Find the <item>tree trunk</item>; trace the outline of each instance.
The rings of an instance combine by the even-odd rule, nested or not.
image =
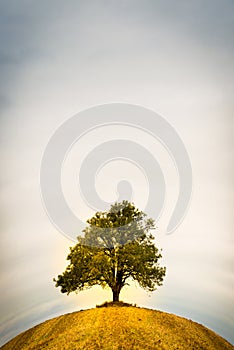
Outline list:
[[[118,290],[112,290],[113,296],[113,302],[118,302],[119,301],[119,297],[120,291]]]

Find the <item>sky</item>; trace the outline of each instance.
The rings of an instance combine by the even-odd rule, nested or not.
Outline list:
[[[111,291],[96,287],[76,295],[65,296],[54,286],[53,278],[64,271],[69,247],[75,243],[57,229],[47,215],[41,198],[40,181],[41,161],[48,142],[58,127],[74,115],[91,107],[115,102],[131,104],[147,108],[162,116],[181,137],[189,155],[193,173],[193,189],[192,198],[183,221],[171,235],[165,233],[179,191],[178,174],[175,166],[165,147],[144,131],[125,125],[102,127],[90,131],[74,144],[64,162],[62,172],[63,193],[73,212],[84,221],[95,212],[78,191],[77,176],[83,158],[102,142],[122,138],[133,141],[148,149],[160,165],[165,177],[166,193],[164,208],[157,223],[156,245],[163,249],[163,264],[168,268],[163,287],[149,294],[133,283],[121,291],[121,299],[142,306],[177,314],[203,324],[233,343],[233,221],[232,217],[234,204],[233,177],[233,71],[234,52],[233,37],[234,26],[233,19],[234,2],[230,0],[152,1],[127,0],[123,1],[44,1],[2,0],[0,4],[0,152],[1,156],[0,195],[1,200],[0,255],[0,327],[2,344],[21,332],[47,319],[76,310],[91,308],[111,298]],[[100,167],[96,180],[96,189],[100,197],[107,202],[117,199],[116,187],[119,181],[125,179],[132,183],[134,203],[143,210],[151,190],[144,170],[129,161],[116,160]]]

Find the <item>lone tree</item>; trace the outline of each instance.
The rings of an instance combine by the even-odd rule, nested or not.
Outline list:
[[[61,293],[78,292],[96,285],[100,285],[103,287],[109,286],[113,294],[113,301],[119,301],[119,295],[122,288],[127,284],[127,280],[131,279],[137,281],[141,287],[149,291],[157,290],[156,286],[162,285],[163,279],[167,268],[159,266],[158,261],[162,256],[153,242],[154,238],[150,232],[155,227],[154,220],[146,217],[146,214],[136,208],[133,204],[123,200],[121,203],[114,203],[108,212],[97,212],[91,219],[87,220],[88,226],[83,230],[84,236],[77,236],[78,242],[75,246],[70,248],[70,252],[67,258],[70,262],[65,271],[55,279],[56,287],[61,287]]]

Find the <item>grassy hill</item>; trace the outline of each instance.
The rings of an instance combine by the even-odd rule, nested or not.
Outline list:
[[[124,307],[117,306],[113,307],[104,307],[71,313],[47,321],[32,328],[16,337],[0,348],[3,350],[37,350],[45,349],[68,350],[83,349],[87,350],[106,349],[124,349],[128,350],[133,349],[163,349],[167,350],[182,349],[194,349],[215,350],[234,349],[232,345],[216,334],[212,331],[199,324],[181,317],[163,312],[135,307]]]

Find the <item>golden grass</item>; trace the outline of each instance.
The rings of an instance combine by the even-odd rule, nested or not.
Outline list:
[[[232,345],[212,331],[201,325],[181,317],[175,315],[153,310],[134,307],[105,307],[76,312],[58,317],[47,321],[19,335],[2,347],[1,350],[37,350],[41,349],[72,350],[79,349],[90,350],[103,349],[108,350],[155,349],[176,350],[174,349],[224,350],[234,349]]]

